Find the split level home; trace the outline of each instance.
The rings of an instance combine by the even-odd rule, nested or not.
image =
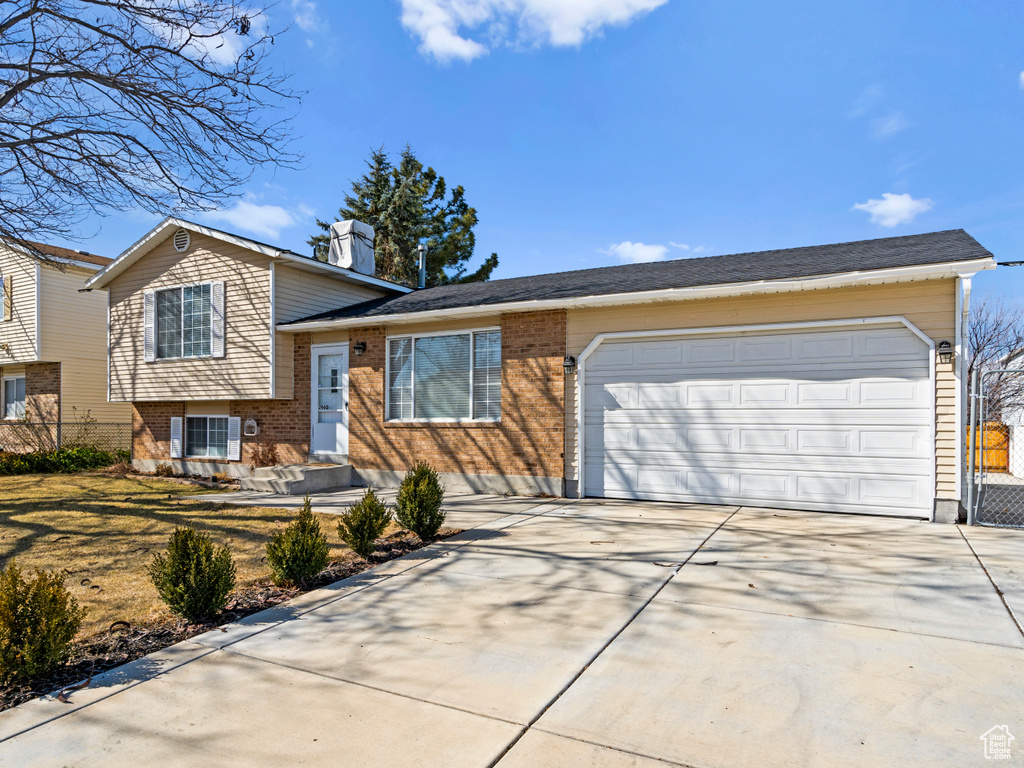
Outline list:
[[[133,406],[135,463],[145,470],[166,462],[182,471],[249,475],[254,449],[273,447],[281,464],[337,463],[349,467],[352,485],[393,486],[413,463],[424,459],[441,472],[449,489],[700,502],[956,520],[962,503],[964,403],[962,346],[972,275],[996,265],[991,254],[963,230],[784,250],[628,265],[414,290],[373,277],[372,230],[356,222],[341,222],[332,229],[331,264],[181,220],[167,219],[89,280],[89,286],[110,291],[110,399]]]
[[[63,438],[84,436],[81,424],[86,421],[108,425],[125,425],[131,422],[131,406],[126,403],[107,402],[107,294],[84,291],[85,281],[110,263],[111,259],[64,248],[29,242],[19,245],[0,242],[0,450],[22,451],[43,450],[59,446]]]

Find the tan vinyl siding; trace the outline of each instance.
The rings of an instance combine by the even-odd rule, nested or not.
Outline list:
[[[294,338],[292,334],[277,332],[275,339],[275,375],[276,379],[275,392],[275,397],[279,399],[290,399],[294,397]]]
[[[277,323],[288,322],[383,296],[385,292],[374,288],[353,284],[337,279],[286,266],[279,262],[275,267],[275,314]]]
[[[69,267],[62,271],[45,266],[41,271],[40,293],[42,309],[40,316],[41,360],[61,363],[61,408],[63,421],[73,421],[88,414],[91,418],[103,423],[131,423],[131,404],[107,402],[107,295],[105,291],[79,292],[93,271]]]
[[[903,316],[937,343],[945,338],[955,343],[956,283],[954,278],[863,287],[602,308],[568,310],[567,322],[567,354],[578,357],[598,333],[699,328],[889,316]],[[936,442],[936,498],[956,498],[957,432],[955,405],[957,382],[952,366],[939,364],[936,380],[937,437]],[[576,405],[574,397],[566,397],[566,479],[576,480]]]
[[[270,397],[270,257],[191,231],[191,245],[185,254],[177,253],[172,244],[173,233],[146,255],[113,280],[110,286],[111,302],[110,381],[112,401],[266,399]],[[206,281],[225,281],[225,358],[144,361],[143,291]]]
[[[4,321],[3,307],[0,307],[0,344],[8,345],[8,351],[0,350],[0,365],[18,362],[29,362],[38,360],[37,351],[37,282],[38,263],[33,259],[0,247],[0,275],[12,279],[12,320]]]
[[[346,282],[339,279],[286,266],[279,262],[275,266],[275,323],[283,323],[384,296],[385,292],[378,289]],[[279,332],[275,346],[276,398],[294,398],[294,374],[293,335]],[[347,341],[347,332],[342,340]]]

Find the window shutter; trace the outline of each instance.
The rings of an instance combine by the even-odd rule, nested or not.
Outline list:
[[[227,459],[238,462],[241,458],[241,417],[229,417],[228,422],[227,447]]]
[[[155,315],[155,293],[152,291],[146,291],[143,296],[144,306],[144,358],[146,362],[154,362],[156,358],[156,338]]]
[[[172,417],[170,425],[170,454],[171,458],[182,458],[183,421],[183,417]]]
[[[224,312],[225,296],[225,285],[223,281],[218,281],[211,284],[211,352],[213,357],[225,357],[225,316]]]
[[[5,276],[0,276],[0,311],[2,311],[2,320],[10,322],[13,318],[13,293],[12,276],[7,275]]]

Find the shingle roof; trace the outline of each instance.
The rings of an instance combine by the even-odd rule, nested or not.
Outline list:
[[[818,246],[587,269],[559,273],[435,287],[399,296],[372,300],[315,315],[286,324],[364,317],[371,318],[400,314],[522,301],[563,299],[677,288],[700,287],[771,280],[803,278],[912,266],[992,258],[992,254],[962,229],[939,232]]]
[[[93,264],[100,266],[105,266],[111,263],[112,259],[85,252],[37,242],[25,240],[23,242],[37,250],[44,255],[64,260]]]

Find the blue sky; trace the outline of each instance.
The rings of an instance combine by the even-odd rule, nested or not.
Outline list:
[[[1006,2],[739,2],[672,0],[389,0],[378,2],[280,0],[274,19],[294,24],[274,47],[296,88],[308,91],[295,121],[296,148],[306,156],[302,170],[258,170],[235,209],[194,218],[305,253],[314,215],[331,218],[373,146],[397,151],[407,142],[452,184],[462,184],[479,214],[477,254],[499,253],[498,278],[651,259],[763,250],[964,227],[1002,260],[1024,259],[1024,5]],[[136,211],[95,220],[85,231],[99,233],[77,247],[112,256],[141,236],[156,219]],[[1024,293],[1024,267],[978,277],[977,290],[1014,297]]]

